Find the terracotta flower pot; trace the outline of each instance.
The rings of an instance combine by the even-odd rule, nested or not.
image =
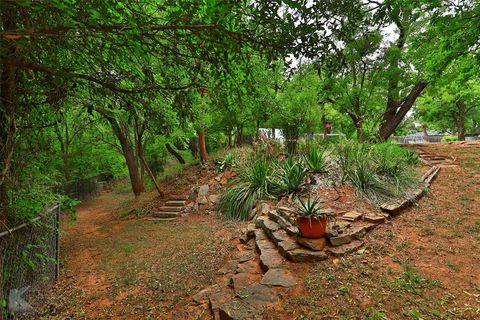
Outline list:
[[[320,238],[324,236],[326,232],[327,221],[327,217],[316,218],[302,217],[297,217],[297,225],[303,238]]]

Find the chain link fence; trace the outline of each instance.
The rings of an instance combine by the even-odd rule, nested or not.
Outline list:
[[[1,303],[1,319],[14,318],[15,314],[30,313],[39,307],[47,293],[50,284],[57,279],[59,270],[59,224],[60,206],[58,203],[51,206],[36,218],[28,222],[7,230],[3,227],[4,231],[0,232],[0,254],[1,288],[0,293]]]

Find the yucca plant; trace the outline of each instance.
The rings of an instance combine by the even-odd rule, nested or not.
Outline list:
[[[306,164],[308,165],[309,169],[315,173],[321,173],[325,171],[327,167],[326,153],[314,147],[311,147],[304,156]]]
[[[258,158],[243,169],[238,178],[233,181],[235,185],[223,194],[219,202],[219,210],[226,218],[235,219],[241,219],[246,220],[255,202],[260,199],[270,198],[277,189],[274,179],[274,165],[263,158]]]
[[[306,171],[302,162],[291,157],[286,160],[283,165],[280,171],[281,173],[281,180],[283,183],[287,192],[291,192],[298,191],[303,184]]]

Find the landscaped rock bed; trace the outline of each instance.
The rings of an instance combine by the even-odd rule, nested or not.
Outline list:
[[[354,196],[349,188],[339,189],[334,186],[317,185],[310,192],[320,193],[324,198],[332,198],[332,194],[338,194],[331,201],[325,200],[323,211],[330,216],[325,237],[317,239],[302,238],[295,222],[296,211],[293,199],[286,196],[277,202],[269,201],[258,202],[250,215],[251,221],[243,233],[237,246],[238,251],[235,257],[223,267],[219,269],[218,274],[221,279],[218,283],[202,290],[193,297],[194,301],[210,309],[216,319],[262,319],[266,308],[279,301],[281,296],[300,282],[290,271],[290,263],[321,261],[334,257],[338,257],[358,251],[364,244],[363,237],[377,226],[386,223],[403,209],[419,199],[439,171],[439,167],[433,166],[424,173],[418,188],[409,192],[401,199],[382,204],[380,208],[361,202],[346,200]]]

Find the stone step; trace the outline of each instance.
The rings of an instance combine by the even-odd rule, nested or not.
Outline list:
[[[166,206],[175,207],[182,207],[186,205],[186,201],[174,200],[170,200],[166,202]]]
[[[182,207],[163,206],[163,207],[158,208],[158,211],[165,212],[180,212],[182,209]]]
[[[154,212],[153,215],[154,218],[174,218],[178,217],[179,212]]]
[[[172,195],[168,197],[168,201],[184,201],[188,200],[188,196],[186,195]]]
[[[150,220],[155,221],[166,222],[176,220],[176,218],[153,218]]]

